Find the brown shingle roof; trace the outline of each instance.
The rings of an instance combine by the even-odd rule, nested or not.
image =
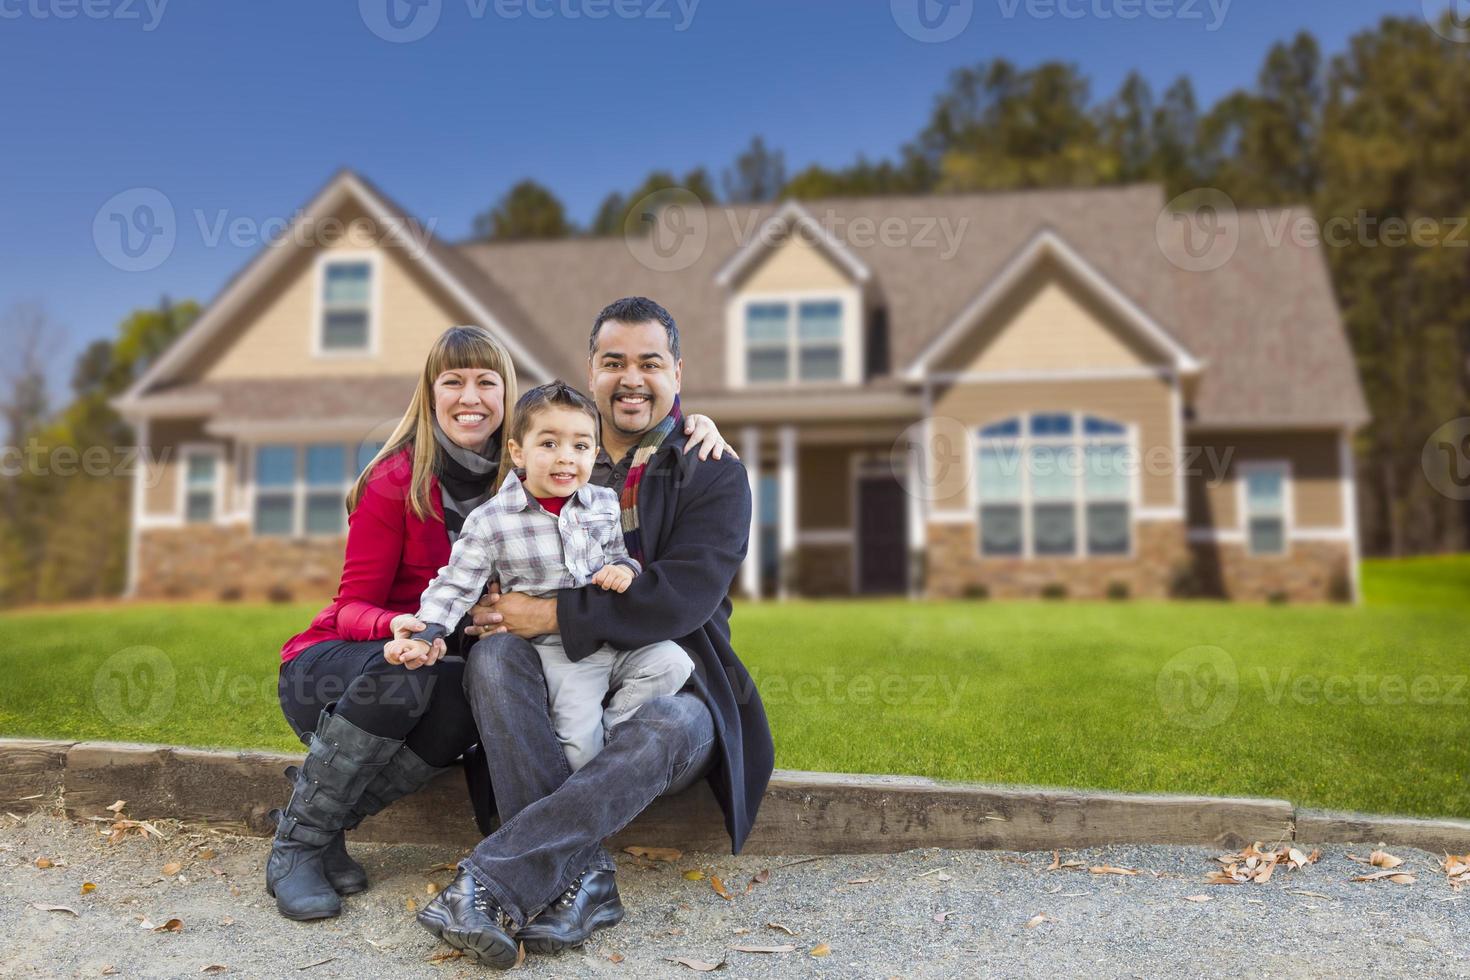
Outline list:
[[[1239,220],[1240,242],[1234,258],[1212,272],[1187,272],[1169,263],[1155,240],[1155,223],[1164,203],[1159,187],[1143,185],[1119,188],[1034,191],[975,195],[832,199],[805,203],[807,210],[824,226],[851,230],[854,219],[867,218],[875,227],[897,218],[910,239],[925,235],[934,245],[894,246],[875,236],[863,241],[844,231],[837,235],[873,272],[872,287],[888,308],[892,367],[899,371],[956,317],[1003,265],[1043,227],[1051,228],[1206,364],[1193,407],[1201,423],[1255,425],[1358,424],[1368,415],[1320,250],[1271,238],[1281,216],[1248,213]],[[696,262],[679,272],[659,272],[642,266],[621,238],[459,245],[459,252],[514,301],[579,380],[582,351],[595,311],[617,296],[649,294],[668,307],[680,323],[685,357],[685,386],[694,392],[723,389],[725,293],[715,275],[774,208],[713,208],[708,214],[709,243]],[[957,235],[951,255],[941,227]]]

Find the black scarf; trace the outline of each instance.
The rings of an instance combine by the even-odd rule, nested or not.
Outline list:
[[[435,419],[433,432],[441,450],[437,455],[436,475],[440,484],[445,523],[451,543],[457,539],[465,520],[474,509],[497,492],[494,480],[498,472],[501,449],[501,435],[499,429],[492,435],[483,452],[475,452],[453,442],[442,430]]]

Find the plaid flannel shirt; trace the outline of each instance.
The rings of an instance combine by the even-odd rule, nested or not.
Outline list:
[[[452,631],[461,618],[480,597],[488,580],[498,580],[503,592],[522,592],[541,597],[553,595],[560,589],[585,586],[604,564],[621,563],[640,573],[639,563],[628,555],[624,541],[618,495],[609,489],[584,483],[563,506],[559,516],[548,512],[527,492],[517,472],[510,473],[497,494],[470,513],[453,548],[449,560],[424,591],[417,617],[427,628],[412,637],[429,642]]]

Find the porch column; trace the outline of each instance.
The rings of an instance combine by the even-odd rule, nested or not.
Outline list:
[[[790,581],[794,573],[797,533],[797,435],[795,426],[783,424],[779,433],[779,457],[778,480],[779,515],[778,536],[780,556],[780,577],[778,594],[783,599],[788,597]]]
[[[741,580],[743,591],[752,600],[758,600],[761,595],[761,556],[760,507],[759,493],[760,487],[760,431],[758,426],[750,425],[744,428],[740,452],[745,462],[752,501],[747,555],[741,569]]]
[[[910,439],[906,447],[904,489],[906,496],[906,553],[904,557],[907,571],[906,580],[909,598],[918,598],[922,593],[923,557],[926,551],[924,505],[922,480],[925,464],[919,456],[925,451],[925,446],[921,440]]]

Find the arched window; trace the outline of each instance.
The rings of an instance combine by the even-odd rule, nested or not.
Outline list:
[[[997,421],[978,428],[975,484],[981,555],[988,557],[1113,556],[1130,554],[1132,549],[1131,514],[1137,460],[1130,428],[1122,423],[1080,412],[1040,412]]]

